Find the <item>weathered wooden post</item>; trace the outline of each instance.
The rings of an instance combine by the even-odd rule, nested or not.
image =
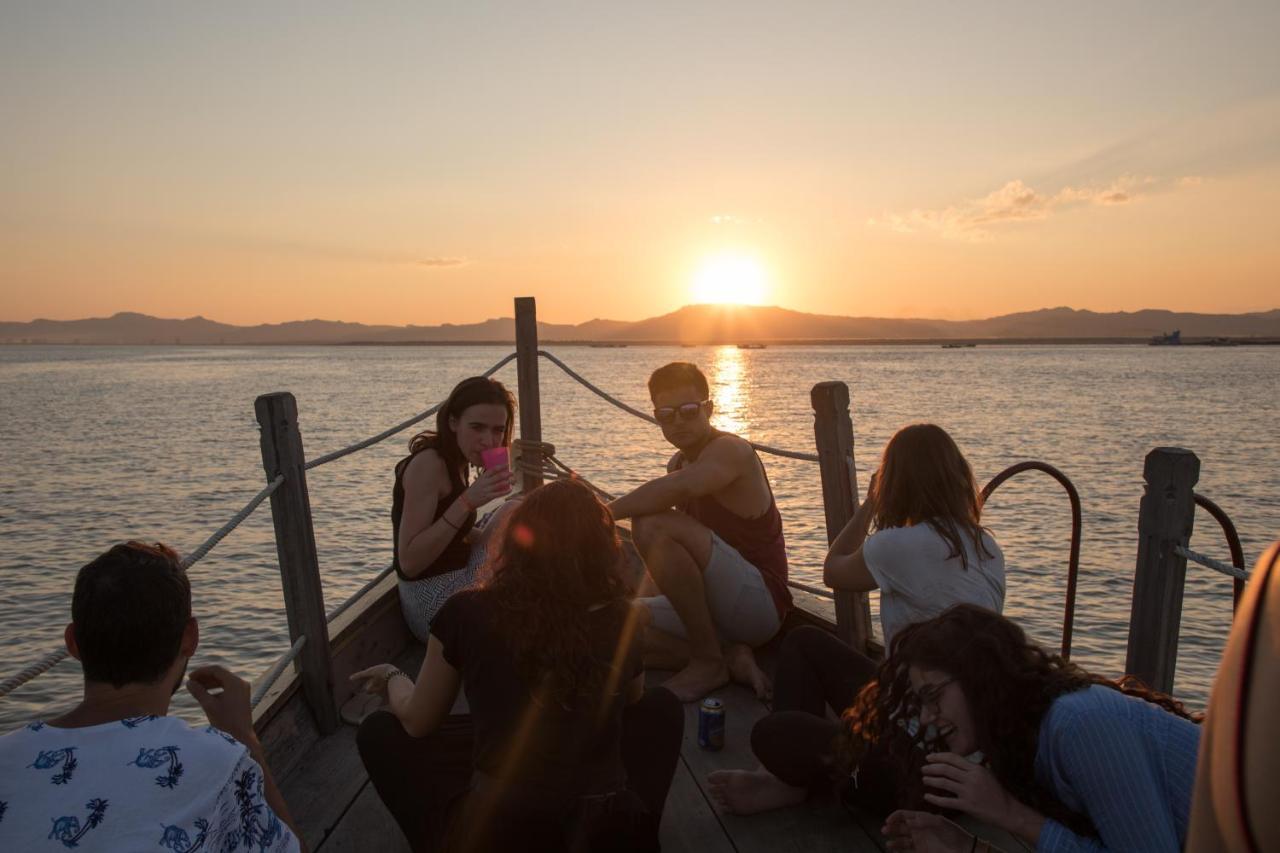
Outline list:
[[[1173,686],[1185,581],[1186,558],[1175,553],[1175,547],[1189,545],[1195,514],[1194,488],[1199,476],[1200,461],[1194,453],[1183,448],[1154,448],[1146,457],[1144,469],[1145,493],[1141,500],[1138,530],[1138,549],[1127,650],[1126,673],[1136,676],[1153,689],[1169,693]]]
[[[518,403],[520,426],[520,438],[528,443],[521,446],[521,467],[523,471],[523,490],[527,492],[541,485],[543,481],[541,470],[543,460],[540,445],[542,438],[540,411],[536,302],[533,297],[516,297],[515,302],[515,323],[517,360]]]
[[[291,643],[303,635],[307,638],[297,660],[301,675],[303,691],[321,732],[326,734],[336,730],[340,720],[334,698],[334,681],[327,624],[305,472],[305,457],[297,420],[297,403],[292,393],[281,392],[259,396],[255,402],[255,413],[261,429],[261,445],[264,468],[268,482],[283,473],[284,480],[271,496],[270,501]]]
[[[832,543],[857,509],[858,501],[855,470],[853,465],[854,440],[847,385],[842,382],[821,382],[811,389],[811,400],[815,416],[814,429],[819,461],[828,544]],[[837,633],[842,640],[859,651],[865,651],[872,635],[869,603],[866,594],[837,590],[835,594]]]

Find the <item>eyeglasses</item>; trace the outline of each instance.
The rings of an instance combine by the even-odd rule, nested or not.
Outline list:
[[[665,406],[654,409],[654,417],[661,424],[668,424],[677,420],[688,421],[695,419],[699,414],[704,406],[708,404],[709,400],[687,403],[676,406]]]
[[[937,716],[940,712],[940,702],[943,693],[948,686],[953,683],[954,679],[947,679],[943,681],[928,685],[917,691],[916,695],[920,702],[922,711],[926,709],[931,713]]]

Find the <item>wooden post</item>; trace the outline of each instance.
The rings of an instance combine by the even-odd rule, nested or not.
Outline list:
[[[847,385],[842,382],[821,382],[811,389],[811,400],[815,416],[814,429],[819,461],[828,544],[833,542],[858,507],[858,494],[853,464],[854,440]],[[865,594],[840,590],[835,593],[837,635],[854,649],[865,653],[872,635],[869,603]]]
[[[516,297],[515,302],[515,319],[518,389],[518,402],[521,439],[528,442],[542,442],[541,424],[538,361],[538,340],[535,299],[531,297]],[[521,446],[521,466],[524,470],[523,477],[523,490],[527,492],[541,485],[544,481],[541,474],[542,454],[537,444]]]
[[[1198,479],[1200,462],[1193,452],[1179,448],[1155,448],[1146,457],[1144,469],[1145,493],[1141,500],[1138,530],[1138,549],[1127,651],[1126,672],[1139,678],[1152,689],[1170,693],[1173,685],[1183,600],[1186,558],[1175,553],[1174,547],[1189,545],[1195,513],[1194,487]]]
[[[281,473],[285,479],[271,496],[270,501],[291,643],[305,634],[307,640],[297,659],[304,693],[321,732],[326,734],[336,730],[340,720],[334,698],[334,680],[325,610],[305,474],[303,445],[297,422],[297,403],[292,393],[283,392],[259,396],[255,402],[255,412],[261,431],[261,447],[264,467],[268,483]]]

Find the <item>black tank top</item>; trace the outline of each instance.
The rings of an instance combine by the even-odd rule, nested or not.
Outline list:
[[[437,449],[437,439],[433,436],[418,450],[395,465],[395,477],[391,515],[393,530],[393,567],[398,577],[404,580],[419,580],[463,568],[469,559],[470,545],[465,540],[466,535],[474,526],[476,519],[476,511],[470,511],[459,529],[446,547],[424,572],[413,578],[406,576],[401,567],[399,559],[399,533],[405,498],[403,475],[409,463],[420,453],[430,449]],[[438,520],[466,489],[467,485],[456,470],[449,470],[450,492],[437,502],[432,523]]]

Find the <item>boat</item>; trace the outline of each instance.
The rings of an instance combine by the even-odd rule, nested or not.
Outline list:
[[[969,348],[973,348],[977,345],[973,343],[944,343],[940,347],[946,349]]]
[[[1175,330],[1170,333],[1152,336],[1148,345],[1157,346],[1163,346],[1182,345],[1180,334],[1180,330]]]
[[[296,400],[287,391],[259,396],[255,406],[268,485],[187,560],[195,563],[269,496],[292,647],[253,682],[253,721],[269,765],[308,848],[321,853],[352,851],[408,851],[408,845],[374,789],[356,751],[356,725],[370,710],[371,697],[354,692],[349,675],[376,663],[392,662],[405,672],[417,673],[425,653],[403,620],[396,576],[389,565],[334,610],[326,612],[305,472],[377,443],[432,415],[435,408],[367,440],[307,461],[303,451]],[[880,818],[829,799],[815,798],[796,806],[749,817],[722,813],[713,806],[705,778],[713,770],[755,767],[749,744],[749,730],[769,709],[745,688],[731,684],[715,692],[726,708],[726,737],[723,751],[707,751],[696,746],[698,703],[686,705],[685,736],[659,834],[667,853],[702,851],[842,850],[854,853],[881,853]],[[539,350],[533,299],[516,299],[517,348],[486,373],[517,360],[520,430],[515,449],[521,490],[535,488],[545,479],[578,475],[556,457],[555,446],[542,441],[537,364],[543,357],[616,406],[630,408],[587,382],[551,353]],[[828,532],[834,536],[858,506],[848,388],[843,382],[820,382],[811,389],[817,453],[788,451],[755,444],[758,450],[818,464]],[[877,657],[884,652],[872,638],[870,609],[866,595],[789,582],[796,603],[778,636],[759,652],[759,661],[771,675],[783,634],[799,625],[814,625]],[[1156,650],[1136,661],[1130,648],[1130,668],[1158,689],[1168,689],[1173,675],[1148,662],[1161,657],[1161,642],[1176,644],[1178,621],[1161,610],[1163,587],[1150,580],[1153,594],[1135,602],[1134,612],[1149,620],[1140,626]],[[1071,502],[1073,520],[1061,652],[1069,656],[1081,530],[1079,495],[1067,477],[1045,462],[1025,461],[1005,469],[983,488],[984,501],[1007,479],[1026,470],[1047,473],[1064,487]],[[1139,548],[1139,573],[1164,578],[1172,574],[1165,564],[1178,558],[1167,548]],[[968,824],[1006,852],[1030,849],[1005,832],[976,823]],[[0,694],[41,674],[60,659],[54,654],[5,682]],[[1191,486],[1147,479],[1147,495],[1192,494]],[[1148,470],[1174,477],[1191,466],[1148,463]],[[1210,500],[1194,495],[1220,522],[1227,517]],[[650,671],[648,681],[659,684],[669,675]],[[1159,448],[1151,453],[1190,454],[1175,448]],[[460,696],[453,713],[466,712],[465,696]],[[629,558],[638,559],[622,528]],[[1161,521],[1170,512],[1142,514]]]
[[[750,350],[757,349],[764,349],[768,345],[761,343],[744,343],[736,345],[738,349]]]
[[[594,342],[589,344],[589,347],[594,348],[626,348],[628,345],[624,343],[600,342]]]

